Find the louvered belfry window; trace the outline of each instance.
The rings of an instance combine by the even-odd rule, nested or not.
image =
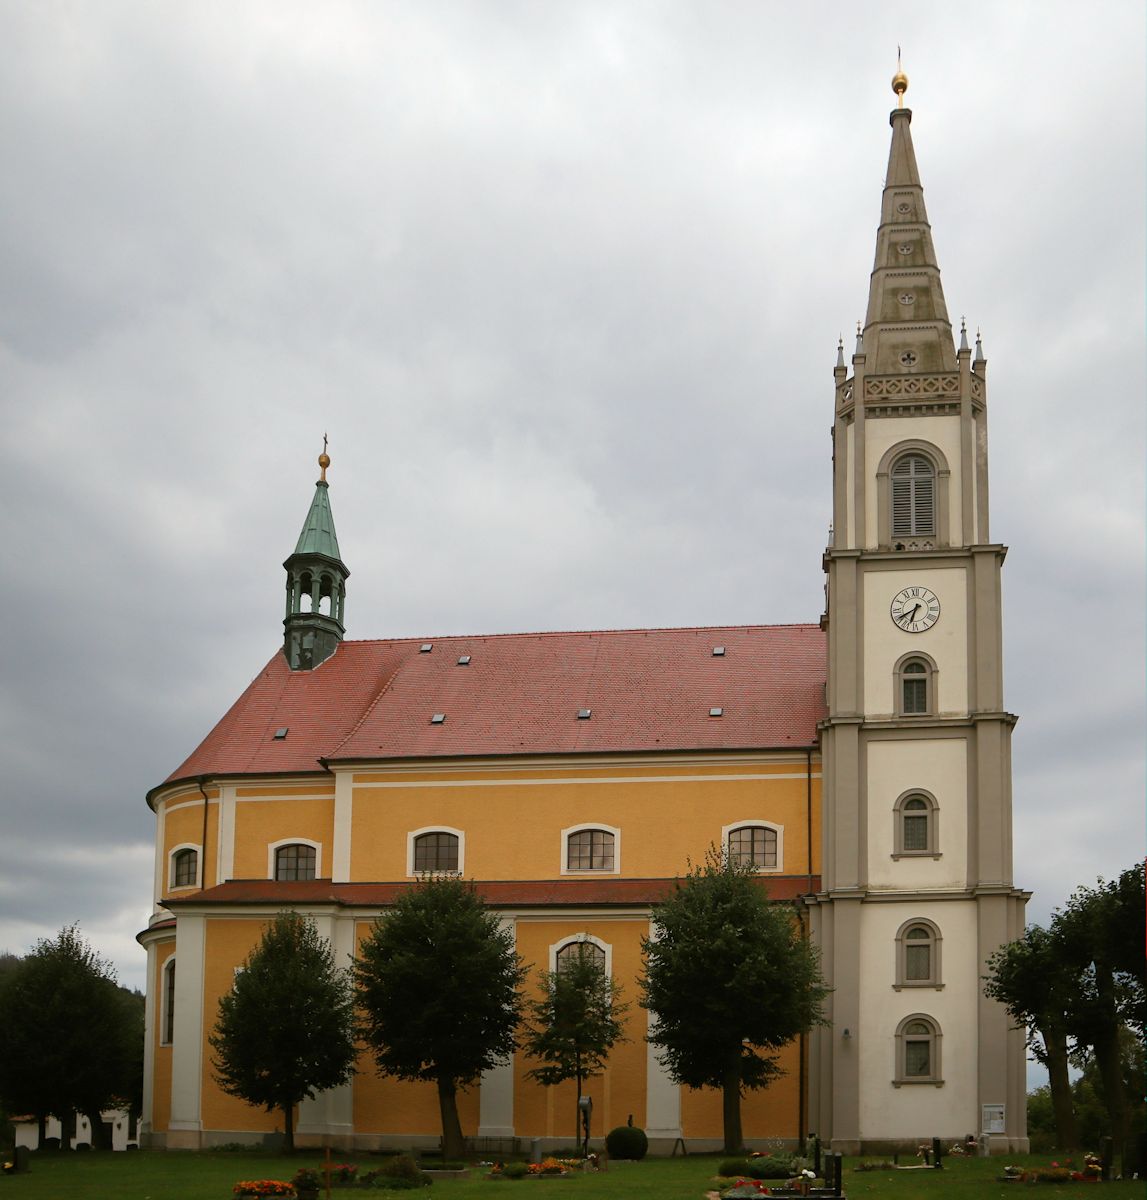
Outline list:
[[[892,536],[911,536],[935,533],[935,471],[928,459],[921,454],[908,454],[898,460],[891,472],[892,500]]]

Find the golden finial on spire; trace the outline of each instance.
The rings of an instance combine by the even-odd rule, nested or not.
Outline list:
[[[330,458],[327,452],[328,441],[327,434],[323,434],[323,450],[318,459],[318,464],[321,470],[320,481],[326,483],[326,471],[330,464]]]
[[[893,77],[891,83],[892,89],[898,99],[898,107],[903,107],[903,97],[908,87],[908,76],[902,71],[901,64],[901,49],[899,44],[897,48],[898,53],[897,60],[897,72]]]

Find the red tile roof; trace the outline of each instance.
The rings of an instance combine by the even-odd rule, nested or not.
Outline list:
[[[522,634],[344,642],[332,657],[313,671],[291,672],[278,652],[191,756],[172,773],[167,782],[200,776],[314,772],[320,758],[334,761],[439,757],[748,749],[809,746],[816,741],[816,723],[824,716],[825,638],[817,624]],[[592,710],[588,720],[577,719],[578,709]],[[436,712],[446,715],[441,725],[430,722]],[[724,657],[712,655],[718,645],[726,646]],[[289,729],[284,739],[273,737],[279,728]],[[710,717],[710,708],[722,708],[723,716]],[[468,666],[457,665],[462,655],[470,655]]]
[[[376,907],[390,905],[404,891],[418,885],[411,882],[335,883],[325,879],[302,881],[259,880],[233,880],[194,894],[164,901],[164,906],[174,910],[205,905],[335,904],[341,907]],[[577,879],[524,881],[485,881],[474,884],[479,895],[491,907],[644,906],[664,899],[673,891],[676,879]],[[759,881],[773,900],[785,900],[820,891],[820,876],[762,876]]]

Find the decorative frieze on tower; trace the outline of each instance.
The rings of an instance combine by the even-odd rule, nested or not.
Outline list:
[[[987,1128],[1000,1151],[1026,1149],[1024,1039],[999,1006],[983,998],[979,981],[992,950],[1022,933],[1025,895],[1012,885],[1010,737],[1016,719],[1003,708],[1000,572],[1006,548],[989,540],[986,367],[978,338],[974,355],[962,326],[957,348],[946,305],[903,97],[908,79],[899,72],[892,84],[898,98],[866,314],[849,371],[840,350],[835,371],[833,533],[825,557],[828,637],[827,716],[821,727],[824,770],[823,883],[811,915],[832,993],[832,1025],[815,1035],[811,1055],[812,1128],[847,1153],[932,1136],[956,1139]]]
[[[341,559],[330,503],[326,471],[330,464],[324,436],[324,452],[319,456],[320,478],[294,552],[283,564],[287,573],[284,653],[291,670],[312,670],[333,654],[344,635],[345,585],[350,572]]]

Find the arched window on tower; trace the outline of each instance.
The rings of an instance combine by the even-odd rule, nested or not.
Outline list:
[[[939,857],[938,838],[939,809],[935,798],[921,790],[913,790],[903,794],[894,805],[894,857],[911,856],[924,856]]]
[[[908,987],[942,987],[940,954],[942,941],[939,928],[929,920],[918,918],[905,923],[896,934],[896,989]]]
[[[940,1055],[941,1031],[935,1020],[923,1014],[913,1014],[900,1022],[896,1032],[896,1069],[895,1084],[915,1083],[942,1084]]]
[[[894,538],[936,534],[936,510],[935,468],[926,456],[919,453],[907,453],[897,460],[890,473],[891,483],[891,533]]]
[[[934,662],[926,655],[916,653],[902,658],[896,665],[894,682],[896,710],[897,716],[922,716],[935,714],[937,710],[937,672]]]

